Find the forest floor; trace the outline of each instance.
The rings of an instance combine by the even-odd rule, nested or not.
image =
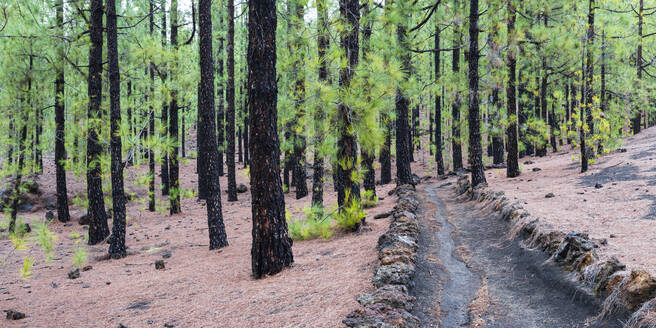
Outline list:
[[[606,239],[608,243],[600,253],[608,257],[615,256],[623,263],[633,269],[643,268],[656,276],[656,127],[643,131],[639,134],[623,140],[623,145],[612,153],[601,157],[592,165],[587,173],[581,174],[578,158],[578,149],[572,150],[565,149],[542,158],[534,157],[520,159],[521,174],[518,178],[509,179],[505,177],[505,169],[494,169],[486,171],[486,178],[491,189],[504,191],[507,197],[524,201],[524,207],[534,216],[541,217],[541,221],[551,224],[555,230],[566,232],[573,231],[588,233],[591,238]],[[554,194],[552,198],[545,197],[550,193]]]
[[[250,258],[251,236],[251,218],[250,191],[239,195],[239,202],[227,202],[225,192],[222,197],[224,219],[230,246],[220,251],[209,251],[205,206],[192,198],[182,200],[182,214],[171,216],[164,210],[167,204],[165,198],[157,197],[162,211],[151,213],[146,210],[147,188],[134,184],[147,167],[139,169],[129,168],[126,172],[126,192],[136,193],[136,200],[128,203],[127,242],[129,257],[119,260],[101,261],[97,258],[107,253],[108,245],[87,246],[91,270],[81,272],[80,279],[70,280],[67,275],[73,268],[72,259],[77,246],[74,235],[87,233],[87,226],[78,225],[77,219],[86,212],[71,205],[72,222],[65,224],[55,221],[50,227],[59,237],[53,261],[46,262],[40,249],[36,246],[10,256],[0,275],[0,310],[12,309],[26,313],[27,318],[17,321],[3,321],[2,326],[15,327],[118,327],[122,324],[128,327],[337,327],[347,313],[358,306],[355,297],[371,287],[370,281],[377,258],[375,246],[378,238],[388,227],[389,220],[368,220],[370,229],[357,234],[337,234],[331,240],[295,241],[293,248],[295,263],[292,267],[275,276],[260,280],[252,280]],[[397,198],[386,193],[396,185],[377,186],[378,195],[385,198],[374,208],[368,210],[370,217],[391,210]],[[39,182],[45,199],[55,194],[54,169],[51,158],[46,158],[46,166]],[[310,205],[311,196],[297,201],[293,190],[286,195],[286,207],[297,218],[304,217],[303,208]],[[190,160],[180,169],[183,188],[196,189],[195,160]],[[19,274],[25,256],[35,257],[33,276],[22,281]],[[69,174],[69,199],[85,191],[84,178],[76,180]],[[35,208],[36,212],[20,214],[25,222],[44,221],[45,210]],[[0,259],[5,259],[13,248],[6,236],[0,239]],[[337,200],[331,184],[326,184],[325,203],[330,208]],[[238,164],[237,183],[249,184],[242,164]],[[165,270],[155,270],[154,262],[167,255]],[[226,176],[219,179],[223,190],[227,189]]]

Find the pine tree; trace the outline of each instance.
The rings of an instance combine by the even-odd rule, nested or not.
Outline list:
[[[479,89],[479,51],[478,47],[479,29],[479,0],[470,0],[469,31],[470,43],[469,54],[469,115],[468,119],[469,129],[469,155],[471,163],[471,182],[473,187],[486,184],[486,180],[482,160],[482,153],[480,129],[479,104],[479,97],[478,93]]]
[[[103,23],[103,5],[102,0],[90,0],[90,7],[89,31],[91,42],[89,57],[88,88],[89,105],[88,110],[87,164],[87,189],[89,213],[89,236],[88,243],[93,246],[103,241],[109,236],[109,229],[105,210],[102,186],[102,172],[100,160],[103,150],[99,137],[99,132],[101,124],[102,79]]]
[[[249,38],[248,53],[248,83],[251,100],[249,104],[252,117],[250,146],[252,152],[251,183],[253,227],[253,240],[251,252],[253,276],[257,279],[278,273],[293,263],[292,241],[288,234],[285,216],[285,204],[280,177],[280,152],[277,128],[276,32],[277,18],[275,0],[250,0],[249,5],[249,15],[248,34]]]
[[[227,84],[226,97],[227,101],[226,124],[226,139],[227,143],[226,160],[228,175],[228,202],[238,201],[236,187],[235,164],[235,68],[235,57],[234,59],[235,43],[234,14],[234,0],[228,0],[227,8],[228,30],[227,59]]]
[[[57,200],[57,209],[58,219],[61,223],[70,221],[65,165],[66,158],[65,139],[65,73],[63,63],[60,63],[56,70],[55,87],[55,122],[56,126],[55,141],[55,156],[56,178]],[[63,35],[64,31],[64,4],[63,0],[58,0],[56,4],[56,17],[58,32]],[[57,48],[58,60],[64,62],[64,41],[60,41]]]

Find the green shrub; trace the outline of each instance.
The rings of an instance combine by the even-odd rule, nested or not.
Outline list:
[[[339,210],[334,214],[335,219],[339,228],[349,231],[353,231],[366,217],[366,212],[362,209],[362,205],[360,201],[356,199],[351,199],[349,203],[346,204]],[[350,190],[346,190],[345,199],[350,199]]]
[[[362,204],[364,208],[369,208],[374,207],[378,204],[379,200],[377,196],[374,195],[374,191],[372,190],[367,190],[363,192],[362,197]]]

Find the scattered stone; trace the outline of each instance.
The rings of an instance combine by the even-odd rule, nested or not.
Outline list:
[[[246,193],[248,190],[247,186],[243,184],[239,184],[237,187],[237,192],[240,193]]]
[[[620,153],[626,153],[627,151],[627,149],[625,148],[619,148],[616,150]]]
[[[88,265],[82,268],[83,273],[84,272],[86,272],[91,270],[94,268],[90,265]]]
[[[57,283],[53,281],[53,282],[50,283],[50,285],[52,288],[56,288],[58,287]]]
[[[5,310],[6,314],[6,319],[9,320],[20,320],[25,318],[27,316],[23,313],[15,310]]]
[[[176,327],[174,325],[169,323],[165,323],[164,326],[166,328],[172,328]]]
[[[31,288],[31,285],[28,284],[23,286],[24,289],[27,289]]]
[[[603,188],[603,185],[599,183],[596,183],[595,186],[596,189],[600,189]]]
[[[80,277],[80,271],[79,269],[75,269],[75,270],[69,272],[68,274],[68,278],[71,279],[76,279]]]
[[[412,174],[412,181],[413,185],[417,185],[421,183],[422,179],[417,175],[416,174]]]
[[[127,326],[122,323],[120,323],[119,326],[119,328],[129,328]]]
[[[89,225],[89,218],[88,214],[84,214],[78,219],[78,223],[81,225]]]
[[[56,209],[56,201],[54,197],[50,196],[49,196],[45,198],[45,204],[46,202],[45,209],[51,211],[57,210]]]
[[[171,258],[172,256],[172,252],[169,250],[162,250],[161,253],[162,258],[167,259]]]
[[[375,220],[388,218],[388,217],[392,215],[392,212],[384,212],[386,213],[382,213],[374,216],[374,218]]]
[[[164,270],[165,268],[165,262],[162,260],[159,260],[155,261],[155,266],[156,270]]]
[[[549,193],[545,195],[545,198],[553,198],[556,196],[552,193]]]
[[[527,161],[526,162],[525,160],[524,165],[530,165],[534,164],[534,162],[529,160]]]
[[[452,182],[446,182],[448,183],[444,183],[439,186],[439,188],[441,188],[449,186],[453,184]]]
[[[536,167],[531,170],[534,172],[542,171],[541,170],[541,168]]]
[[[55,217],[53,212],[52,211],[48,211],[47,213],[46,211],[45,217],[47,221],[51,221],[54,220]]]
[[[617,238],[617,235],[613,234],[611,234],[610,233],[609,238]]]
[[[419,327],[420,323],[419,319],[407,311],[400,309],[396,309],[388,305],[380,303],[376,303],[369,306],[355,310],[348,314],[346,318],[342,322],[348,327],[385,327],[412,328]]]

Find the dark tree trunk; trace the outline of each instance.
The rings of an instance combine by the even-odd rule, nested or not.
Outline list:
[[[373,166],[375,159],[375,149],[367,149],[364,145],[361,149],[362,163],[362,169],[364,172],[363,188],[371,193],[372,200],[376,195],[375,184],[375,170]],[[370,42],[372,31],[372,26],[373,22],[370,16],[370,8],[368,3],[365,1],[362,8],[363,10],[364,23],[362,29],[362,57],[363,61],[366,61],[371,49]],[[367,99],[368,104],[372,99]]]
[[[221,32],[219,39],[217,53],[217,74],[220,80],[219,81],[217,91],[218,108],[217,113],[217,134],[218,156],[217,168],[219,176],[224,176],[224,171],[223,156],[225,147],[224,132],[225,128],[224,95],[224,38]],[[222,9],[219,15],[220,19],[218,29],[223,28],[224,22]]]
[[[293,30],[295,34],[293,42],[296,52],[293,65],[296,79],[295,81],[294,98],[296,109],[296,124],[301,124],[304,120],[306,114],[304,109],[305,87],[305,72],[303,60],[305,60],[306,50],[305,41],[300,33],[302,28],[301,24],[304,24],[304,17],[305,13],[303,1],[293,1],[294,11],[292,20]],[[296,187],[296,199],[302,199],[308,195],[308,189],[306,181],[306,139],[302,132],[300,133],[294,133],[293,151],[295,160],[293,173]],[[294,130],[299,129],[298,125]]]
[[[502,135],[495,133],[492,138],[493,164],[502,164],[504,161],[504,144]],[[495,110],[495,123],[493,124],[498,124],[501,114],[501,108],[499,102],[499,89],[495,88],[492,95],[493,99],[493,107]]]
[[[124,258],[127,254],[125,245],[126,223],[126,201],[124,191],[123,165],[122,160],[122,144],[120,132],[121,118],[120,95],[120,80],[118,42],[118,34],[116,4],[116,0],[106,0],[107,43],[109,67],[110,97],[110,126],[111,135],[110,139],[111,157],[111,170],[112,190],[113,212],[113,221],[112,234],[110,239],[109,256],[115,259]]]
[[[199,51],[201,80],[199,86],[199,128],[202,139],[199,139],[199,155],[203,152],[203,157],[206,161],[204,176],[200,176],[199,179],[205,179],[207,183],[206,205],[210,245],[210,250],[216,249],[228,246],[227,238],[222,216],[219,179],[218,178],[218,151],[216,141],[214,86],[214,64],[212,50],[212,33],[211,0],[199,0]]]
[[[513,4],[508,4],[508,23],[507,27],[508,31],[508,56],[507,60],[508,70],[507,101],[508,124],[507,133],[508,138],[507,145],[507,177],[511,178],[519,176],[520,172],[518,160],[518,113],[516,99],[516,57],[515,28],[516,12]]]
[[[148,127],[146,139],[150,139],[149,142],[155,136],[155,123],[154,106],[152,106],[154,99],[154,86],[155,80],[154,64],[150,61],[149,68],[150,85],[148,94],[150,106],[149,104]],[[148,142],[147,154],[149,161],[149,203],[148,210],[152,212],[156,211],[155,188],[155,157],[152,144]],[[149,0],[149,7],[151,14],[149,18],[149,28],[150,36],[154,38],[154,0]]]
[[[435,134],[434,138],[435,146],[435,160],[437,164],[437,174],[441,176],[445,174],[443,155],[442,132],[442,106],[439,91],[435,93],[435,113],[434,117],[435,123]],[[436,84],[438,83],[441,76],[441,53],[439,50],[441,46],[440,33],[441,32],[439,23],[436,23],[435,28],[434,44],[436,51],[434,53],[434,60],[435,68],[434,66]]]
[[[357,169],[357,142],[352,127],[354,123],[351,121],[352,113],[352,108],[347,104],[341,101],[338,107],[339,135],[337,156],[338,160],[337,170],[338,186],[338,203],[340,207],[351,203],[360,199],[360,189],[358,181],[355,180],[352,173]],[[360,16],[358,0],[339,0],[340,15],[347,25],[341,35],[340,42],[346,56],[346,61],[347,65],[340,70],[340,76],[339,83],[341,88],[348,89],[358,64],[359,54],[359,20]]]
[[[460,114],[461,100],[461,96],[459,92],[457,92],[454,99],[452,106],[452,153],[453,167],[454,171],[462,169],[463,165],[461,143],[461,132],[460,128],[461,124]],[[458,47],[461,40],[458,32],[454,32],[454,36],[453,45],[454,49],[452,53],[452,70],[454,75],[458,75],[460,70],[459,68],[460,60],[460,50]],[[454,29],[458,29],[458,26],[454,26]]]
[[[127,85],[127,101],[128,103],[126,111],[127,111],[127,116],[129,136],[130,138],[135,135],[136,135],[134,130],[133,121],[132,109],[131,105],[132,89],[132,84],[130,80],[128,80]],[[127,165],[130,166],[134,165],[134,156],[129,156],[128,159]],[[111,1],[113,0],[106,0],[106,2]],[[130,145],[128,143],[128,149]],[[109,44],[109,39],[108,42]],[[110,97],[111,99],[111,94]]]
[[[391,151],[392,135],[393,123],[391,118],[385,111],[381,115],[381,123],[385,132],[385,140],[380,151],[379,160],[381,167],[381,178],[380,180],[381,184],[387,184],[391,183],[392,179],[391,160]]]
[[[313,180],[312,193],[312,201],[313,205],[323,206],[323,199],[324,185],[323,181],[324,173],[324,155],[321,148],[323,137],[323,126],[324,114],[322,106],[318,106],[315,110],[315,116],[314,118],[316,134],[314,144]],[[328,84],[328,66],[326,52],[329,47],[328,22],[328,16],[326,2],[328,0],[317,0],[316,2],[318,21],[317,25],[318,31],[318,56],[320,64],[318,73],[320,83]]]
[[[586,94],[585,113],[581,112],[581,119],[585,118],[587,126],[588,132],[583,127],[581,133],[582,160],[581,171],[582,173],[586,172],[588,168],[588,156],[592,156],[588,152],[592,153],[593,151],[591,146],[586,146],[587,133],[595,133],[592,119],[593,95],[593,90],[594,66],[593,60],[594,28],[594,0],[589,0],[588,27],[586,45],[586,67],[585,90]]]
[[[21,120],[23,125],[20,129],[20,134],[17,139],[18,145],[18,162],[11,200],[12,201],[11,206],[10,221],[8,229],[10,234],[15,232],[20,196],[20,192],[22,177],[22,172],[24,165],[25,140],[27,139],[27,115],[24,114],[25,108],[21,108]],[[28,98],[31,88],[31,81],[28,77]],[[32,65],[32,58],[30,55],[30,68]]]
[[[238,161],[239,163],[243,163],[243,155],[242,146],[243,142],[242,135],[242,129],[241,125],[238,129],[237,134],[238,155]],[[240,94],[242,92],[241,88],[240,90]]]
[[[639,0],[638,23],[638,36],[639,40],[636,57],[636,64],[638,85],[641,85],[641,81],[643,76],[643,38],[644,0]],[[635,110],[634,116],[631,121],[632,121],[632,129],[634,134],[638,134],[641,130],[642,114],[642,109],[639,105]]]
[[[178,110],[177,91],[174,87],[171,91],[171,96],[169,110],[169,132],[173,147],[169,157],[169,178],[170,188],[169,192],[170,204],[170,215],[181,213],[180,198],[181,190],[179,180],[179,164],[178,160],[179,148],[179,142],[178,137],[179,131]],[[177,50],[178,46],[178,11],[178,0],[172,0],[170,9],[171,13],[171,27],[170,42],[172,47]]]
[[[396,108],[396,150],[397,156],[396,160],[397,178],[397,186],[413,183],[410,162],[411,161],[410,154],[410,131],[408,120],[409,112],[409,100],[403,93],[401,89],[397,88],[395,104]],[[402,49],[402,53],[401,57],[404,73],[404,79],[408,81],[410,72],[412,71],[411,63],[411,59],[408,47],[406,22],[399,22],[397,29],[397,37]]]
[[[228,77],[226,97],[227,98],[226,129],[227,148],[226,155],[226,159],[228,175],[228,202],[238,201],[236,188],[235,161],[235,87],[234,64],[234,0],[228,0],[227,10],[228,30],[227,61],[227,73]]]
[[[89,31],[91,42],[89,56],[88,91],[89,102],[88,113],[87,166],[87,184],[89,225],[88,244],[95,245],[106,239],[109,234],[102,187],[102,175],[100,163],[103,148],[100,143],[98,131],[102,124],[99,120],[102,116],[101,106],[102,94],[102,72],[103,18],[103,5],[102,0],[90,0],[90,24]]]
[[[469,115],[468,119],[469,129],[469,156],[471,163],[471,174],[472,186],[475,187],[482,184],[486,184],[486,180],[482,160],[482,151],[480,129],[479,104],[479,97],[478,93],[479,87],[479,51],[478,47],[479,29],[478,23],[479,13],[479,0],[470,0],[469,31],[470,37],[469,60],[469,87],[470,91],[469,100]]]
[[[66,173],[64,162],[67,156],[65,146],[65,76],[63,66],[58,66],[56,74],[55,85],[55,123],[56,127],[55,136],[55,156],[56,178],[57,208],[58,220],[61,222],[66,222],[70,220],[67,192]],[[63,0],[58,0],[56,6],[56,16],[59,33],[63,33],[64,27],[64,4]],[[58,54],[60,60],[63,60],[63,46],[59,45]]]
[[[170,187],[169,170],[169,150],[167,149],[163,152],[161,167],[160,166],[161,174],[161,187],[163,196],[168,196]],[[168,116],[169,108],[165,101],[162,105],[160,119],[160,136],[167,140],[169,136],[168,130],[169,122]],[[162,35],[162,43],[163,47],[166,46],[167,38],[167,32],[166,6],[166,0],[161,0],[162,14],[162,23],[161,21],[162,29],[161,31]]]
[[[251,252],[253,276],[258,279],[268,275],[276,274],[293,263],[292,241],[288,234],[285,213],[284,197],[280,177],[280,152],[277,129],[277,93],[276,70],[276,29],[277,21],[275,0],[250,0],[249,5],[249,16],[248,77],[250,100],[250,113],[252,114],[250,147],[252,152],[251,183],[253,227],[253,239]]]

